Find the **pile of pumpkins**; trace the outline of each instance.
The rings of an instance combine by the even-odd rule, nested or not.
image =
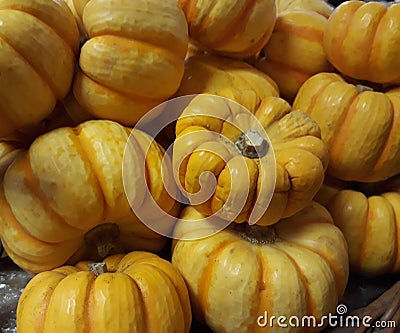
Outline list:
[[[33,274],[18,303],[17,326],[18,333],[88,332],[189,333],[194,318],[218,333],[247,333],[266,332],[257,318],[267,313],[272,317],[313,316],[318,320],[335,311],[347,286],[350,271],[371,277],[400,272],[400,50],[400,4],[385,4],[378,2],[348,1],[335,8],[322,0],[222,0],[4,0],[0,1],[0,241],[8,256],[22,269]],[[175,122],[156,137],[134,126],[156,106],[189,95],[193,97]],[[272,160],[246,141],[244,149],[236,144],[245,134],[239,125],[255,123],[267,134],[274,160],[273,192],[267,168]],[[166,188],[165,178],[173,179],[178,187],[190,194],[199,192],[203,174],[213,175],[217,187],[200,205],[196,201],[181,202]],[[142,222],[137,212],[151,209],[150,201],[166,215],[176,218],[177,224],[167,224],[162,218],[153,220],[155,230]],[[244,202],[227,227],[216,232],[207,218],[237,206],[238,199]],[[165,175],[165,157],[173,143],[169,174]],[[267,331],[288,332],[288,327],[273,326]],[[167,258],[159,255],[168,247],[172,254]],[[264,208],[255,221],[251,220],[259,207]],[[291,332],[304,332],[304,327],[291,327]],[[311,327],[308,332],[319,332],[322,327]],[[236,155],[225,147],[235,146]]]

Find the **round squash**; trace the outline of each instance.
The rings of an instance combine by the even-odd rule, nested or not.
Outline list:
[[[89,38],[83,45],[80,53],[79,64],[80,69],[76,74],[73,85],[73,92],[79,104],[89,113],[97,118],[115,120],[126,126],[132,126],[147,112],[173,95],[179,87],[184,72],[184,61],[188,46],[188,30],[185,15],[175,0],[140,0],[136,1],[126,0],[91,0],[84,6],[82,18],[84,27],[87,32]]]
[[[334,7],[328,2],[324,0],[275,0],[276,4],[277,12],[278,15],[285,11],[288,11],[300,9],[310,10],[316,12],[321,15],[327,18],[330,16],[334,9]]]
[[[178,239],[173,243],[172,263],[182,274],[187,284],[192,305],[193,314],[196,319],[205,322],[215,333],[262,333],[272,328],[263,326],[267,312],[268,318],[282,316],[291,317],[314,316],[319,323],[321,317],[335,312],[336,307],[344,292],[348,278],[348,264],[347,245],[342,233],[333,223],[331,217],[325,208],[314,202],[290,218],[282,220],[273,226],[264,227],[233,223],[227,229],[206,238],[202,238],[209,225],[197,222],[203,216],[191,206],[185,208],[182,213],[182,221],[177,224],[174,234]],[[304,327],[291,327],[290,332],[304,332]],[[277,326],[275,321],[274,331],[287,331]],[[316,332],[317,328],[310,327],[310,332]]]
[[[390,273],[400,273],[400,250],[399,239],[400,233],[400,177],[396,177],[383,182],[371,183],[361,183],[345,182],[333,179],[327,179],[315,199],[326,207],[332,215],[334,223],[341,229],[349,245],[350,269],[359,274],[369,276],[379,276]]]
[[[272,35],[268,43],[264,46],[261,59],[256,63],[256,67],[270,76],[278,85],[282,97],[292,103],[300,87],[308,78],[317,73],[332,71],[332,66],[327,59],[323,45],[323,40],[324,30],[328,20],[323,16],[314,11],[302,9],[290,10],[280,13],[277,18]]]
[[[211,0],[207,0],[199,2],[195,0],[179,0],[179,3],[185,13],[189,29],[189,36],[199,43],[205,49],[210,52],[235,58],[244,58],[252,55],[258,53],[268,40],[270,38],[276,18],[276,13],[275,0],[252,0],[248,1],[228,0],[217,1]]]
[[[324,47],[329,61],[342,73],[355,79],[388,84],[400,84],[400,50],[398,46],[400,42],[400,4],[396,3],[389,5],[376,1],[346,1],[337,7],[329,18],[324,37]]]
[[[73,333],[84,332],[153,333],[189,332],[192,318],[189,297],[185,282],[175,267],[169,262],[153,254],[146,252],[137,251],[126,254],[115,255],[108,257],[101,263],[80,262],[75,266],[63,266],[50,271],[39,273],[30,280],[20,297],[17,308],[16,319],[18,333],[35,333],[66,332]]]
[[[13,134],[18,130],[27,130],[31,127],[36,125],[52,112],[58,100],[62,99],[69,92],[74,73],[75,63],[79,47],[79,31],[72,13],[64,1],[48,0],[5,0],[0,3],[0,71],[0,138]]]
[[[207,216],[216,215],[228,221],[257,223],[261,225],[270,225],[285,217],[291,216],[309,204],[323,182],[325,169],[327,164],[327,153],[326,146],[320,138],[320,130],[316,122],[302,111],[292,110],[287,102],[277,97],[266,97],[253,115],[234,101],[214,95],[199,95],[194,97],[183,111],[176,124],[176,138],[173,149],[173,170],[183,190],[188,193],[189,202]],[[208,173],[207,177],[201,178]]]
[[[279,96],[279,89],[276,83],[266,74],[256,69],[244,61],[231,59],[224,57],[207,54],[198,54],[190,57],[186,60],[183,78],[180,87],[175,96],[182,96],[196,94],[213,94],[225,97],[234,100],[248,109],[254,113],[263,98],[269,96]]]
[[[138,209],[152,198],[162,210],[176,217],[179,212],[179,205],[168,193],[163,185],[161,174],[164,150],[144,132],[128,129],[115,122],[106,120],[91,120],[83,123],[74,128],[64,127],[46,133],[36,139],[27,150],[20,154],[7,169],[2,181],[0,191],[0,239],[12,260],[23,269],[35,273],[57,267],[67,262],[74,263],[84,258],[99,260],[111,253],[136,250],[159,251],[166,245],[166,238],[152,231],[138,219],[131,208],[130,203],[134,202]],[[163,219],[156,220],[162,225]],[[144,191],[147,185],[150,191]]]
[[[4,175],[6,171],[9,166],[14,160],[21,151],[21,145],[22,144],[17,141],[9,141],[1,140],[0,143],[0,177],[1,179]]]
[[[400,125],[400,88],[395,88],[385,92],[375,91],[370,87],[346,82],[343,77],[335,73],[320,73],[313,76],[304,83],[300,89],[293,104],[293,108],[301,110],[310,115],[319,125],[321,129],[322,138],[328,146],[329,156],[328,174],[341,180],[364,182],[374,182],[383,180],[400,173],[400,133],[398,129]]]

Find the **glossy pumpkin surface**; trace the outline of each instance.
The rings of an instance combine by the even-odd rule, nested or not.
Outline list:
[[[270,76],[278,85],[281,96],[292,103],[300,87],[309,77],[320,72],[329,72],[333,69],[326,56],[323,45],[323,41],[324,31],[328,20],[323,16],[314,11],[302,9],[296,10],[288,10],[279,14],[271,37],[267,44],[263,48],[262,58],[256,63],[256,67]]]
[[[329,147],[329,162],[327,173],[332,176],[347,181],[372,182],[386,179],[400,173],[400,133],[398,129],[400,125],[400,91],[398,87],[385,92],[375,91],[371,88],[346,82],[340,75],[333,73],[320,73],[313,76],[304,83],[300,89],[292,106],[309,114],[320,125],[322,137]]]
[[[328,209],[332,216],[334,222],[342,231],[349,245],[349,254],[351,270],[360,274],[370,276],[379,276],[390,273],[400,273],[400,249],[399,245],[400,225],[400,180],[398,176],[392,179],[382,182],[367,184],[342,182],[335,180],[326,181],[315,198]]]
[[[184,72],[184,60],[188,45],[188,36],[187,23],[183,12],[176,1],[141,0],[137,1],[123,0],[91,0],[83,9],[82,20],[89,39],[85,42],[81,49],[79,61],[79,70],[74,80],[73,92],[77,100],[86,111],[98,118],[114,120],[131,127],[147,112],[173,95],[179,87]]]
[[[270,227],[249,226],[232,224],[226,229],[206,238],[194,239],[197,235],[201,238],[207,226],[197,220],[203,217],[198,211],[191,207],[186,207],[182,213],[183,222],[176,226],[175,233],[176,237],[186,237],[191,239],[175,241],[173,249],[172,262],[182,274],[187,284],[195,318],[206,323],[214,333],[261,333],[271,328],[258,325],[257,319],[267,312],[269,316],[298,316],[313,315],[318,321],[322,316],[335,311],[338,302],[342,296],[348,280],[348,264],[347,245],[342,233],[333,223],[328,211],[317,203],[313,203],[299,213]],[[291,332],[304,332],[304,327],[291,327]],[[310,327],[310,333],[323,329]]]
[[[400,84],[400,51],[398,47],[400,40],[400,4],[394,3],[389,5],[378,1],[346,1],[337,7],[329,18],[324,37],[324,46],[328,59],[338,70],[346,75],[356,79],[380,83]]]
[[[4,137],[14,133],[18,130],[25,130],[36,125],[52,112],[58,100],[62,99],[69,92],[74,73],[75,63],[79,46],[79,32],[73,15],[64,1],[42,0],[5,0],[0,3],[0,71],[0,137]]]
[[[148,201],[150,195],[164,211],[177,214],[179,207],[166,191],[160,178],[163,149],[154,141],[149,145],[150,139],[144,132],[136,131],[132,132],[130,149],[124,154],[131,130],[115,122],[107,120],[92,120],[81,124],[74,128],[65,127],[54,130],[37,138],[28,149],[19,155],[7,169],[1,183],[0,200],[0,239],[12,260],[24,270],[38,272],[54,268],[68,262],[77,262],[83,258],[98,259],[105,256],[108,252],[137,250],[158,251],[165,245],[166,239],[148,228],[137,218],[128,201],[128,193],[139,207]],[[127,170],[127,178],[123,178],[122,166],[126,164]],[[146,181],[151,192],[142,191],[146,185]]]
[[[220,1],[206,0],[207,1],[184,0],[179,0],[179,3],[185,13],[189,28],[189,33],[190,37],[197,41],[208,51],[235,58],[243,58],[257,53],[269,39],[276,19],[276,9],[274,0],[261,0],[239,1],[224,0]]]
[[[88,262],[81,262],[75,266],[63,266],[50,271],[40,273],[31,279],[19,299],[17,310],[17,326],[18,332],[35,333],[65,332],[76,333],[85,331],[131,333],[151,333],[155,332],[164,333],[179,332],[188,333],[191,325],[191,311],[187,288],[183,279],[171,263],[151,253],[137,251],[126,254],[109,256],[104,260],[105,266],[104,272],[96,273],[88,270]]]

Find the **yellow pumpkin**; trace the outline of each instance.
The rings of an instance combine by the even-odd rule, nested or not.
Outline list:
[[[134,125],[145,113],[172,96],[178,88],[184,71],[184,60],[188,45],[188,32],[187,23],[183,12],[175,0],[160,1],[156,0],[91,0],[84,7],[82,16],[83,24],[89,38],[82,46],[79,61],[79,70],[75,77],[73,85],[73,94],[80,105],[89,113],[98,118],[114,120],[128,126]]]
[[[383,92],[375,91],[371,88],[346,82],[343,77],[335,73],[320,73],[313,76],[303,84],[298,93],[293,104],[293,108],[301,110],[310,115],[319,125],[321,129],[322,139],[328,144],[329,157],[328,174],[339,179],[348,181],[371,182],[380,181],[400,173],[400,133],[398,129],[400,125],[400,88],[395,88],[389,91]]]
[[[326,146],[320,138],[320,129],[314,120],[301,111],[293,110],[287,102],[277,97],[265,97],[253,115],[232,100],[212,95],[199,95],[194,97],[183,111],[176,124],[176,138],[173,149],[173,169],[182,187],[189,195],[190,202],[205,215],[221,214],[222,218],[231,221],[241,222],[248,221],[262,225],[270,225],[282,218],[292,215],[308,205],[322,184],[327,163],[327,153]],[[202,173],[210,173],[215,177],[216,187],[208,194],[209,198],[193,198],[202,189]],[[204,184],[205,188],[213,183],[208,177]],[[269,139],[265,138],[264,134],[268,135]],[[203,195],[209,192],[203,190]]]
[[[63,1],[49,0],[5,0],[0,2],[0,73],[0,138],[13,134],[18,130],[26,130],[36,125],[52,112],[58,100],[62,99],[69,91],[73,77],[76,58],[79,47],[79,32],[73,14]]]
[[[399,243],[400,229],[400,177],[396,177],[383,182],[371,183],[356,183],[339,181],[330,179],[325,182],[315,199],[326,207],[332,215],[334,223],[341,229],[349,245],[350,270],[360,274],[370,276],[379,276],[390,273],[400,273],[400,247]]]
[[[286,332],[288,328],[278,327],[276,319],[273,328],[268,325],[272,316],[285,316],[287,320],[294,315],[301,321],[303,316],[314,316],[317,323],[321,323],[321,318],[329,313],[334,313],[347,285],[348,275],[348,264],[347,245],[342,233],[333,223],[330,214],[320,205],[314,202],[290,218],[282,220],[273,226],[266,227],[232,224],[221,232],[204,238],[204,231],[214,226],[195,221],[204,217],[190,205],[182,211],[182,219],[175,228],[174,236],[178,238],[173,244],[172,263],[182,274],[187,284],[192,305],[193,314],[196,319],[205,322],[215,333],[259,333],[269,331]],[[292,327],[285,321],[291,332],[303,333],[306,327]],[[316,332],[323,329],[310,326],[306,332]]]
[[[19,300],[16,315],[16,325],[19,333],[43,333],[66,332],[71,333],[86,332],[107,333],[111,332],[126,333],[169,333],[176,332],[189,333],[192,317],[188,292],[184,281],[177,269],[169,262],[151,253],[138,251],[129,253],[110,256],[100,263],[81,262],[75,266],[63,266],[50,271],[39,273],[31,279],[22,293]]]
[[[163,149],[145,133],[137,130],[132,131],[115,122],[106,120],[93,120],[82,123],[75,128],[63,127],[46,133],[36,139],[27,150],[20,154],[7,169],[1,183],[0,198],[0,239],[11,259],[24,270],[32,272],[39,272],[57,267],[67,262],[74,263],[84,258],[101,259],[111,253],[136,250],[159,251],[166,245],[166,238],[151,230],[138,219],[130,204],[134,203],[140,210],[152,197],[162,210],[175,216],[179,213],[179,205],[168,193],[160,176],[164,169],[161,163],[164,155]],[[145,191],[147,185],[150,191]],[[162,224],[162,219],[157,221]]]
[[[323,45],[323,40],[324,30],[328,20],[323,16],[314,11],[302,9],[296,10],[288,10],[279,14],[276,21],[272,35],[268,43],[264,46],[261,59],[256,63],[256,67],[270,76],[278,85],[282,97],[292,103],[300,87],[308,78],[317,73],[332,71],[332,66],[327,59]]]
[[[87,39],[87,33],[83,24],[82,17],[84,8],[86,5],[90,0],[64,0],[67,4],[72,12],[75,18],[80,34],[80,39],[82,45]]]
[[[330,5],[327,1],[323,0],[275,0],[276,4],[277,12],[278,15],[283,12],[289,10],[289,11],[293,10],[302,9],[314,11],[323,16],[327,18],[330,16],[333,11],[334,7]]]
[[[5,172],[9,166],[14,160],[18,154],[20,151],[21,153],[20,143],[16,141],[7,141],[3,140],[1,141],[0,142],[0,177],[3,177]]]
[[[269,96],[279,96],[279,89],[276,83],[266,74],[256,69],[252,66],[240,60],[235,60],[224,57],[207,54],[198,54],[190,57],[186,60],[183,78],[179,89],[175,95],[175,97],[202,93],[219,95],[234,100],[248,109],[252,112],[255,111],[263,98]]]
[[[194,0],[178,0],[180,5],[185,13],[188,24],[190,37],[199,43],[205,49],[211,52],[235,58],[244,58],[252,55],[258,53],[268,40],[270,38],[276,17],[276,13],[275,0],[261,0],[237,1],[225,0],[221,1],[207,0],[199,2]]]
[[[400,40],[400,4],[396,3],[388,5],[378,1],[346,1],[337,7],[329,18],[324,35],[324,47],[329,60],[341,73],[356,79],[380,83],[400,84],[400,52],[397,46]]]

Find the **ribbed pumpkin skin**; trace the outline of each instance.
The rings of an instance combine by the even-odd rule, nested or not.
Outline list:
[[[72,12],[75,18],[77,25],[79,29],[81,42],[85,41],[87,37],[87,33],[83,24],[82,19],[83,12],[84,8],[86,5],[90,0],[65,0],[67,4]]]
[[[127,180],[123,182],[122,168],[124,160],[124,153],[130,130],[114,122],[105,120],[93,120],[81,124],[75,128],[66,127],[54,130],[41,136],[8,167],[3,178],[0,194],[0,238],[9,255],[17,265],[28,271],[39,272],[63,265],[69,260],[76,262],[83,257],[96,259],[85,239],[87,232],[104,223],[110,223],[119,230],[118,245],[127,251],[137,250],[158,251],[165,245],[165,238],[149,229],[136,217],[129,204],[124,186],[129,189],[133,200],[141,207],[149,197],[143,190],[146,172],[148,185],[155,202],[163,209],[171,214],[178,214],[176,203],[168,194],[160,178],[163,149],[153,141],[147,152],[145,165],[143,159],[149,138],[144,132],[134,131],[133,138],[132,151],[127,152],[126,161],[131,162]]]
[[[178,88],[184,71],[184,60],[188,45],[187,23],[183,12],[175,0],[160,1],[156,0],[141,0],[137,1],[123,0],[92,0],[84,7],[82,20],[89,39],[82,47],[79,60],[80,70],[74,79],[73,92],[78,102],[90,113],[99,118],[114,120],[131,127],[148,111],[173,95]]]
[[[269,96],[279,96],[279,89],[276,83],[266,74],[256,69],[252,66],[240,60],[235,60],[222,57],[205,54],[190,56],[185,63],[185,70],[180,87],[175,96],[182,96],[194,94],[214,94],[231,99],[242,105],[252,112],[255,112],[262,99]]]
[[[81,262],[75,266],[64,266],[53,270],[40,273],[29,282],[19,299],[17,311],[17,328],[19,333],[47,333],[62,332],[75,333],[86,332],[107,333],[111,332],[126,333],[158,333],[188,333],[191,325],[191,312],[188,292],[183,279],[171,263],[153,254],[139,251],[123,255],[115,255],[104,259],[108,272],[97,276],[93,273],[88,271],[87,262]]]
[[[352,271],[368,276],[379,276],[390,273],[400,273],[400,247],[399,243],[400,227],[400,207],[399,178],[396,182],[392,179],[385,184],[371,184],[376,193],[366,194],[349,184],[338,182],[324,184],[315,199],[326,207],[332,215],[334,223],[341,229],[349,245],[350,267]]]
[[[76,58],[79,46],[79,32],[73,15],[64,1],[46,0],[5,0],[0,2],[0,19],[2,23],[0,27],[0,78],[0,137],[4,137],[22,129],[26,129],[37,124],[51,113],[56,104],[57,100],[61,100],[69,91],[73,77]]]
[[[20,145],[18,142],[14,141],[0,141],[0,177],[3,177],[5,172],[10,164],[12,163],[17,156],[20,151]]]
[[[389,6],[377,1],[368,2],[358,1],[347,1],[336,8],[329,18],[324,37],[324,46],[328,59],[338,70],[346,75],[357,79],[380,83],[400,84],[400,50],[397,46],[400,42],[400,4],[393,4]]]
[[[293,104],[293,108],[301,110],[310,115],[320,126],[323,140],[328,144],[329,162],[327,173],[336,178],[349,181],[372,182],[384,180],[400,172],[400,133],[398,129],[400,125],[400,91],[398,87],[385,93],[368,90],[364,92],[362,87],[347,83],[339,74],[329,73],[319,73],[307,80],[300,89]]]
[[[239,116],[239,112],[235,113],[221,99],[208,98],[194,100],[183,112],[176,124],[176,135],[177,139],[174,144],[173,159],[174,172],[178,174],[183,188],[189,193],[196,193],[199,189],[199,180],[201,173],[210,172],[216,177],[217,186],[210,199],[196,206],[203,214],[210,215],[216,214],[228,201],[230,193],[236,198],[247,197],[246,204],[234,221],[241,223],[249,219],[256,201],[267,195],[260,191],[262,184],[271,184],[264,170],[273,166],[266,165],[271,159],[243,157],[246,162],[247,169],[235,166],[233,161],[238,157],[221,154],[220,144],[215,138],[207,139],[207,132],[202,135],[198,135],[199,131],[207,131],[221,134],[225,138],[233,143],[240,134],[234,130],[231,120],[224,118],[223,114],[229,114],[230,119],[240,118],[244,122],[248,121],[246,115]],[[274,190],[269,207],[257,223],[261,225],[270,225],[275,223],[280,219],[294,214],[309,204],[319,189],[323,181],[328,156],[326,147],[320,137],[320,130],[317,124],[303,112],[291,109],[290,105],[282,99],[277,97],[267,97],[262,102],[255,113],[256,118],[269,137],[275,157],[276,169],[276,178]],[[234,186],[245,179],[249,179],[249,188]],[[232,207],[239,205],[237,201],[232,201]],[[234,177],[235,183],[231,183],[230,176]],[[213,114],[216,118],[206,117]],[[270,186],[265,185],[264,189]],[[211,99],[212,103],[208,104]]]
[[[332,70],[332,66],[328,61],[323,46],[323,36],[327,21],[325,17],[311,10],[289,10],[278,15],[274,30],[270,39],[263,49],[263,57],[256,64],[256,68],[266,73],[278,84],[281,96],[290,102],[292,102],[300,87],[308,78],[317,73],[322,72],[328,72]]]
[[[200,321],[204,321],[215,333],[259,333],[267,331],[267,327],[257,326],[257,318],[267,312],[269,316],[293,316],[314,315],[317,319],[335,310],[337,303],[342,296],[348,280],[348,266],[347,245],[342,233],[333,225],[331,216],[321,205],[313,203],[293,217],[281,221],[272,227],[276,235],[275,241],[262,236],[263,231],[258,226],[244,234],[237,230],[231,225],[226,229],[209,237],[192,240],[199,233],[207,227],[195,221],[203,217],[192,207],[185,208],[181,215],[185,222],[176,226],[175,235],[183,237],[190,237],[191,240],[176,240],[173,248],[172,262],[182,274],[188,286],[194,317]],[[304,333],[304,327],[291,327],[290,332]],[[248,240],[258,234],[259,238],[253,243]],[[318,328],[311,328],[306,332],[317,332]],[[286,332],[285,328],[278,328],[274,331]]]
[[[283,12],[289,10],[293,10],[302,9],[314,11],[323,16],[327,18],[330,16],[334,9],[327,1],[323,0],[275,0],[276,4],[277,12],[278,15]]]
[[[235,58],[244,58],[252,55],[258,53],[268,40],[270,38],[276,18],[276,9],[274,0],[227,0],[220,1],[208,0],[203,1],[189,0],[179,0],[179,3],[185,13],[189,28],[189,35],[206,49],[211,52]]]

